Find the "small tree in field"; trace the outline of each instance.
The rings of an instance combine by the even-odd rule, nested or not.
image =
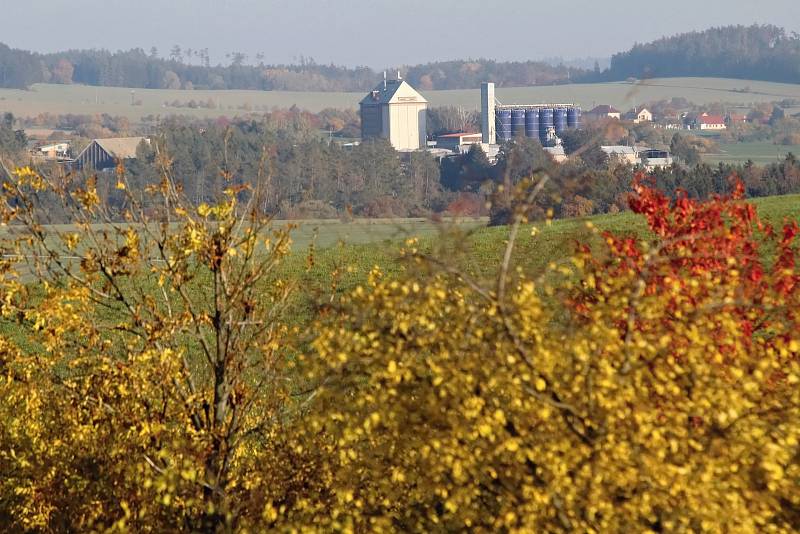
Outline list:
[[[115,222],[99,202],[95,177],[84,183],[45,177],[30,169],[20,169],[4,185],[2,216],[14,240],[5,239],[2,266],[2,314],[6,328],[0,339],[0,421],[0,526],[5,530],[49,531],[111,529],[155,532],[242,529],[263,516],[266,503],[284,504],[297,498],[294,489],[311,487],[304,481],[314,463],[299,459],[309,454],[296,446],[282,429],[302,407],[293,397],[290,331],[283,314],[294,286],[276,273],[290,246],[287,231],[273,228],[252,206],[256,193],[227,188],[220,204],[192,206],[175,186],[166,167],[163,180],[142,195],[132,194],[122,169],[118,169],[116,193],[124,199],[124,222]],[[55,198],[75,223],[66,227],[46,226],[47,213],[41,209]],[[287,470],[293,463],[306,466],[300,471]]]

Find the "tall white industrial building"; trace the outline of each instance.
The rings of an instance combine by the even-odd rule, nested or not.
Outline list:
[[[496,109],[495,84],[490,82],[484,82],[481,86],[481,112],[483,143],[489,145],[493,145],[497,142],[495,117]]]
[[[398,76],[397,80],[385,80],[365,97],[360,103],[362,130],[362,139],[377,138],[387,139],[396,150],[418,150],[426,147],[428,101],[409,84]]]

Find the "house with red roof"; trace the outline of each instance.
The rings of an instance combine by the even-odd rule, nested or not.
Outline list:
[[[715,115],[711,115],[707,113],[700,113],[694,121],[694,128],[696,129],[709,131],[718,130],[723,130],[727,129],[726,122],[722,116]]]

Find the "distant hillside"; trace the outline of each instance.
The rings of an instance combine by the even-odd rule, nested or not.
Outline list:
[[[604,72],[604,78],[614,81],[628,78],[677,77],[710,77],[733,78],[792,83],[800,83],[800,36],[795,33],[788,34],[784,29],[770,25],[734,26],[714,28],[701,32],[693,32],[665,38],[646,44],[637,44],[630,50],[613,56],[610,68]]]
[[[0,43],[0,88],[26,88],[36,83],[77,84],[96,86],[159,89],[187,89],[339,92],[368,91],[382,78],[382,73],[366,67],[349,67],[316,64],[312,59],[297,65],[266,65],[260,57],[258,65],[247,64],[245,54],[232,54],[227,65],[211,65],[208,50],[193,51],[175,48],[168,59],[159,57],[155,50],[148,53],[141,49],[115,52],[104,50],[76,50],[47,54],[35,54],[27,51],[14,49]],[[499,86],[513,87],[562,83],[585,77],[590,71],[542,62],[502,62],[481,59],[440,62],[398,68],[412,83],[424,90],[474,88],[487,79],[497,82]]]
[[[482,81],[493,81],[501,87],[523,87],[624,80],[628,78],[709,77],[800,83],[800,36],[775,26],[724,27],[663,38],[648,44],[637,44],[631,50],[614,55],[608,69],[599,60],[586,69],[587,60],[560,63],[556,60],[505,62],[483,59],[445,61],[398,67],[409,81],[422,90],[475,89]],[[104,50],[75,50],[46,54],[38,54],[11,48],[0,43],[0,88],[26,88],[37,83],[78,84],[97,86],[157,89],[186,89],[327,92],[358,92],[370,90],[383,75],[372,68],[316,64],[313,60],[304,60],[298,65],[267,65],[261,55],[255,58],[256,65],[243,54],[235,53],[229,56],[226,64],[211,65],[208,49],[184,50],[176,46],[165,59],[154,49],[149,52],[139,49],[115,52]],[[397,67],[386,69],[393,73]]]
[[[560,64],[555,65],[540,61],[510,62],[500,62],[484,59],[429,63],[408,67],[405,76],[411,84],[423,90],[441,90],[476,89],[483,81],[494,81],[499,87],[523,87],[541,85],[563,84],[573,81],[588,80],[593,72]]]

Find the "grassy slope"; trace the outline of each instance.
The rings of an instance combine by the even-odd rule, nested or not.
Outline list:
[[[622,235],[634,235],[646,238],[647,228],[644,219],[630,212],[620,214],[554,221],[551,225],[537,224],[539,232],[535,237],[531,235],[532,226],[528,225],[520,232],[515,257],[517,264],[533,273],[541,272],[549,263],[561,261],[569,257],[574,250],[575,243],[590,241],[594,235],[585,224],[590,221],[598,229]],[[463,227],[457,227],[458,243],[447,250],[462,253],[450,257],[464,262],[462,266],[468,271],[478,276],[492,275],[499,262],[504,250],[509,231],[508,227],[479,228],[465,233]],[[787,218],[800,219],[800,194],[758,199],[752,201],[758,208],[761,218],[774,224],[779,224]],[[326,256],[330,254],[350,256],[362,264],[380,264],[379,260],[390,256],[391,243],[380,247],[369,245],[354,246],[321,251]],[[427,248],[431,250],[438,239],[428,238],[422,241]]]
[[[753,143],[720,144],[720,153],[716,154],[708,154],[704,156],[704,160],[710,163],[740,163],[751,159],[754,163],[762,165],[771,163],[782,160],[790,152],[796,155],[800,155],[800,145],[789,146],[777,145],[770,142],[755,142]]]
[[[365,282],[368,273],[375,265],[390,275],[403,269],[400,253],[404,238],[420,236],[419,248],[488,286],[494,281],[506,244],[509,227],[484,227],[485,221],[473,220],[437,224],[420,220],[381,221],[346,223],[323,221],[304,221],[294,233],[294,252],[283,265],[280,276],[297,282],[298,290],[295,295],[294,322],[307,326],[313,319],[317,305],[331,302],[331,294],[346,292]],[[532,276],[542,275],[548,264],[566,261],[574,252],[576,243],[597,243],[598,236],[586,227],[589,221],[601,231],[609,231],[619,235],[647,236],[647,228],[643,217],[627,213],[555,221],[550,225],[538,224],[539,233],[533,237],[531,225],[526,225],[520,233],[513,260],[514,265]],[[787,218],[800,219],[800,195],[755,199],[761,218],[778,225]],[[14,333],[14,325],[0,321],[0,333]],[[312,241],[314,245],[313,262],[308,261]]]
[[[252,109],[261,111],[275,107],[287,108],[293,105],[314,112],[327,107],[356,109],[363,93],[331,93],[264,91],[199,91],[135,89],[135,99],[143,101],[141,106],[131,106],[131,89],[121,88],[37,84],[28,91],[1,89],[0,94],[0,111],[10,111],[19,116],[34,116],[44,112],[85,114],[102,113],[125,116],[135,120],[148,115],[184,114],[199,117],[231,116],[246,113],[240,106],[249,105]],[[647,101],[683,97],[700,105],[720,101],[744,105],[787,98],[800,98],[800,85],[711,78],[674,78],[649,80],[633,84],[625,82],[597,84],[580,84],[498,89],[497,98],[504,103],[575,102],[587,109],[601,103],[627,109]],[[469,90],[429,91],[423,93],[433,106],[454,105],[476,110],[479,105],[479,91],[477,87]],[[213,110],[163,107],[165,101],[205,101],[211,98],[219,107]]]
[[[331,272],[337,268],[342,272],[335,289],[339,292],[351,290],[365,281],[367,273],[375,266],[380,266],[385,273],[395,273],[402,269],[399,253],[402,243],[384,241],[355,245],[342,245],[317,251],[313,269],[307,269],[305,254],[295,254],[286,265],[286,273],[299,280],[302,294],[297,313],[299,322],[310,319],[315,301],[329,301],[331,289]],[[597,243],[598,236],[586,227],[589,221],[601,231],[609,231],[619,235],[631,235],[645,238],[649,234],[643,218],[627,211],[621,214],[555,221],[550,226],[538,224],[539,233],[533,237],[530,224],[520,232],[514,256],[514,266],[522,268],[528,275],[537,276],[544,272],[548,264],[566,261],[574,252],[576,243]],[[494,281],[506,244],[509,232],[508,227],[481,228],[447,225],[438,228],[439,235],[429,235],[421,240],[420,248],[483,283],[488,285]],[[800,220],[800,195],[754,199],[762,219],[776,225],[788,218]]]

